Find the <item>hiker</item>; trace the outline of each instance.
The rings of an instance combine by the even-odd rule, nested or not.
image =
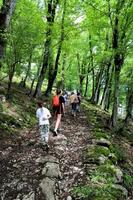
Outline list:
[[[38,108],[36,112],[36,117],[37,117],[39,121],[40,133],[40,140],[42,144],[42,148],[48,150],[49,148],[48,144],[49,136],[49,119],[51,116],[50,111],[46,108],[43,106],[43,102],[38,102]]]
[[[61,118],[63,113],[64,115],[64,107],[65,101],[63,96],[62,95],[62,91],[59,89],[57,89],[56,94],[53,98],[52,102],[53,106],[54,117],[56,118],[55,127],[53,133],[54,131],[54,135],[52,136],[57,136],[59,128],[59,127],[61,124]]]
[[[76,116],[77,109],[77,105],[78,101],[77,94],[73,92],[72,91],[70,98],[71,107],[72,111],[72,115],[75,116]]]
[[[77,112],[81,112],[80,111],[81,97],[80,92],[77,92],[77,97],[78,99],[77,106],[76,110],[77,108]]]
[[[64,103],[66,106],[67,98],[68,96],[66,91],[64,91],[63,94],[64,99],[65,103]]]

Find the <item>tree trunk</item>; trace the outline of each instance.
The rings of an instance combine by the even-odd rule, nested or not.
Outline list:
[[[46,73],[49,61],[49,57],[50,53],[52,36],[52,28],[54,23],[55,13],[58,1],[59,0],[53,1],[55,0],[50,0],[52,1],[48,2],[48,6],[47,21],[48,26],[47,28],[46,35],[46,39],[44,47],[45,51],[44,50],[43,62],[39,77],[38,78],[38,79],[34,95],[32,96],[36,97],[40,97],[41,95],[41,89]]]
[[[109,85],[107,89],[104,101],[104,104],[103,109],[107,111],[108,110],[109,110],[111,102],[112,88],[112,83],[114,71],[114,66],[112,66],[111,72],[109,80]]]
[[[31,52],[29,59],[28,66],[25,78],[24,78],[22,87],[26,87],[26,83],[28,76],[29,78],[31,67],[31,62],[32,58],[32,54]]]
[[[100,104],[104,110],[104,108],[105,102],[107,95],[109,87],[110,79],[111,75],[112,76],[111,72],[110,68],[111,70],[111,59],[107,65],[107,68],[105,76],[105,84],[102,96],[101,103]]]
[[[39,63],[36,75],[35,74],[30,87],[29,95],[32,95],[33,88],[35,81],[38,77],[40,72],[40,65]]]
[[[7,99],[10,99],[12,96],[11,90],[13,77],[15,72],[16,63],[13,63],[10,68],[9,74],[9,78],[7,92]]]
[[[128,87],[127,96],[127,104],[126,111],[127,115],[126,113],[125,123],[127,123],[131,120],[133,119],[133,115],[132,117],[133,111],[133,90],[132,85],[130,89],[130,87]]]
[[[64,8],[62,16],[61,29],[61,33],[59,45],[56,57],[54,70],[53,71],[53,75],[52,73],[51,77],[49,77],[48,81],[48,85],[46,90],[45,95],[48,96],[51,94],[52,88],[57,75],[59,63],[60,56],[63,42],[64,40],[64,22],[65,18],[66,6],[66,0],[64,2]]]
[[[80,84],[79,89],[81,96],[83,93],[83,83],[85,76],[84,75],[80,75]]]
[[[32,81],[29,93],[29,95],[31,95],[33,90],[34,83],[36,79],[35,77]]]
[[[102,66],[99,73],[98,74],[96,78],[96,82],[94,96],[94,104],[97,104],[98,103],[100,90],[101,83],[103,72],[103,66]]]
[[[4,55],[4,52],[6,44],[6,31],[9,26],[10,21],[14,10],[15,8],[16,0],[4,0],[3,3],[3,4],[0,10],[0,70],[2,66],[2,59]]]
[[[91,102],[94,103],[94,99],[95,89],[95,76],[94,69],[92,69],[92,91]]]
[[[87,72],[86,79],[86,83],[85,88],[84,97],[86,97],[87,96],[88,86],[89,81],[88,74]]]
[[[112,113],[110,121],[110,125],[114,127],[116,127],[117,123],[118,106],[119,89],[119,84],[121,68],[123,64],[124,60],[124,56],[122,52],[120,52],[119,47],[119,42],[120,44],[119,37],[119,19],[117,14],[116,13],[114,28],[113,33],[113,37],[112,44],[114,52],[114,65],[115,69],[114,80],[114,87],[113,102],[113,106]],[[118,13],[118,10],[117,11]]]
[[[62,73],[61,78],[61,86],[62,84],[61,88],[64,89],[65,87],[65,70],[66,58],[66,54],[64,54],[63,56],[62,67],[61,75]]]
[[[118,104],[119,89],[119,82],[120,76],[120,72],[118,69],[116,72],[115,70],[115,75],[114,80],[115,78],[114,82],[115,80],[114,96],[113,100],[114,99],[112,114],[111,119],[111,124],[114,128],[115,127],[117,122],[117,118]]]

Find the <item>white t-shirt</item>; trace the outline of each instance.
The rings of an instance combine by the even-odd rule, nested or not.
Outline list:
[[[43,107],[42,108],[38,108],[36,112],[36,116],[39,120],[39,125],[49,124],[49,119],[51,116],[50,112],[47,108]]]

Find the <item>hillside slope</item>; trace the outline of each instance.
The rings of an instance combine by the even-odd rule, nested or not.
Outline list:
[[[108,127],[106,122],[108,121],[109,115],[105,112],[85,101],[83,102],[81,111],[75,119],[71,114],[69,104],[66,108],[66,113],[62,120],[62,129],[57,137],[53,137],[52,132],[50,132],[50,148],[49,152],[43,151],[39,143],[39,132],[37,126],[35,126],[36,120],[35,118],[36,102],[25,94],[25,90],[18,92],[15,85],[14,90],[15,94],[14,99],[10,102],[5,102],[3,105],[3,111],[1,116],[2,128],[0,144],[0,166],[1,170],[0,174],[1,178],[0,189],[0,197],[4,200],[27,200],[25,199],[38,200],[54,200],[58,199],[63,200],[67,199],[84,200],[119,200],[133,199],[133,158],[132,154],[133,150],[132,144],[132,124],[126,131],[126,135],[122,132],[118,134],[113,133]]]

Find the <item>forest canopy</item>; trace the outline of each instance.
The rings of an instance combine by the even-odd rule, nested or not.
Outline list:
[[[0,80],[4,81],[5,78],[8,84],[6,93],[7,99],[13,97],[12,88],[12,82],[18,82],[23,87],[29,87],[29,95],[39,98],[43,95],[50,96],[54,86],[59,87],[65,90],[79,90],[82,95],[91,100],[92,103],[100,105],[103,109],[111,112],[110,126],[116,126],[118,114],[118,109],[122,107],[122,115],[124,110],[125,121],[132,119],[133,97],[133,70],[132,63],[133,59],[132,55],[133,43],[133,15],[133,0],[104,0],[100,1],[96,0],[91,1],[85,0],[45,0],[18,0],[0,0]]]

